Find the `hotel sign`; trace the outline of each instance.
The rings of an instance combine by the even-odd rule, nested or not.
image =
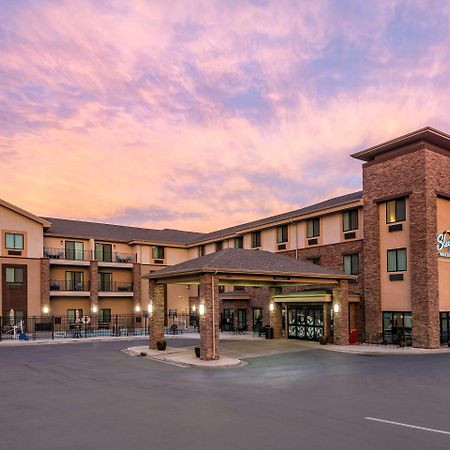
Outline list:
[[[443,232],[437,236],[437,245],[438,255],[442,257],[449,258],[450,258],[450,230],[448,230]]]

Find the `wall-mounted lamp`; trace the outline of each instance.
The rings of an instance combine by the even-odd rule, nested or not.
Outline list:
[[[44,314],[48,314],[50,310],[48,306],[46,304],[42,309],[42,310]]]
[[[135,307],[135,311],[138,312],[142,311],[141,310],[141,306],[140,305],[136,305]]]
[[[199,312],[200,316],[203,316],[205,313],[205,304],[200,304],[199,307]]]
[[[92,313],[97,313],[98,309],[99,308],[95,305],[93,305],[92,308]]]
[[[154,304],[150,303],[148,305],[148,314],[151,315],[153,314],[153,305]]]
[[[192,306],[192,310],[195,314],[196,310],[196,306],[194,303]]]
[[[339,313],[340,309],[340,305],[336,303],[335,303],[333,307],[333,309],[335,313]]]
[[[274,311],[275,307],[274,308],[274,304],[273,302],[269,304],[269,309],[271,312]]]

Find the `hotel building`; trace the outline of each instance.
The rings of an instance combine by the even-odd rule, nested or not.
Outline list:
[[[156,297],[163,299],[163,312],[171,317],[192,314],[211,295],[219,310],[209,318],[224,330],[239,328],[251,330],[256,323],[272,324],[275,336],[301,339],[316,339],[323,334],[344,345],[355,330],[360,339],[402,340],[416,347],[435,348],[449,340],[450,314],[450,136],[433,128],[427,127],[351,155],[363,162],[363,190],[328,200],[296,210],[209,233],[187,232],[169,229],[157,230],[36,216],[5,201],[0,201],[1,265],[1,315],[9,317],[12,309],[17,322],[24,316],[74,317],[86,314],[105,324],[116,314],[145,315]],[[215,263],[217,276],[211,275],[212,293],[205,293],[205,283],[192,281],[186,274],[198,273],[200,280]],[[164,278],[164,282],[155,294],[158,278]]]

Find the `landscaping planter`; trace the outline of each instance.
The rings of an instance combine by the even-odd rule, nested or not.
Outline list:
[[[194,349],[196,357],[199,358],[200,358],[200,347],[195,347]]]
[[[158,341],[156,342],[157,348],[159,351],[163,351],[167,349],[166,348],[167,344],[165,340],[161,341]]]

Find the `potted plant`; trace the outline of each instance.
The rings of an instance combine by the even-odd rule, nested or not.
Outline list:
[[[322,345],[326,345],[328,341],[328,338],[327,337],[322,335],[322,336],[319,337],[319,343]]]
[[[194,348],[195,354],[197,358],[200,358],[200,346],[199,348],[198,346]]]
[[[156,342],[157,348],[159,351],[163,351],[166,350],[167,343],[165,339]]]

